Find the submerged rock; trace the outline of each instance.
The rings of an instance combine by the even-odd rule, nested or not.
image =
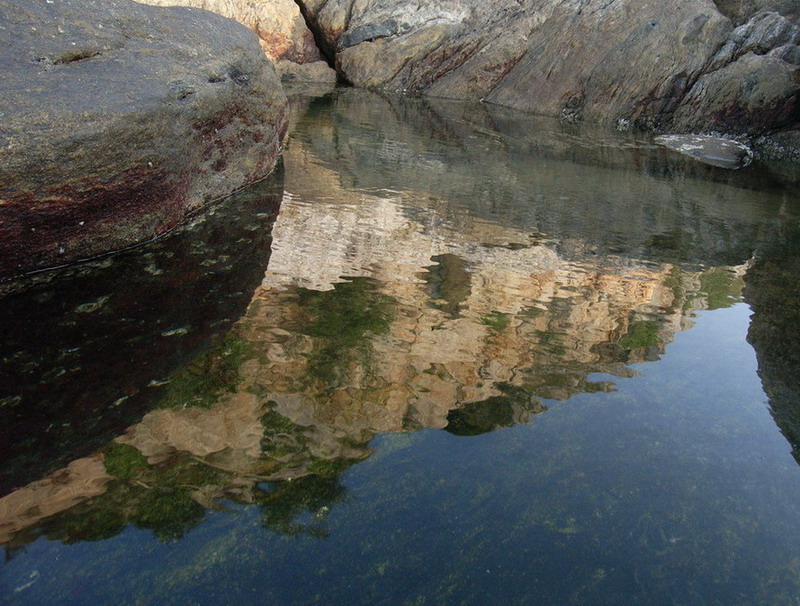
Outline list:
[[[733,140],[712,136],[680,134],[673,134],[656,137],[654,141],[658,144],[686,155],[706,164],[728,169],[736,169],[744,167],[751,163],[753,156],[752,151],[745,145]]]
[[[201,10],[150,7],[125,0],[0,0],[0,66],[4,75],[0,93],[0,279],[126,247],[164,233],[201,205],[266,176],[273,169],[287,125],[287,102],[276,73],[251,32],[235,22]]]

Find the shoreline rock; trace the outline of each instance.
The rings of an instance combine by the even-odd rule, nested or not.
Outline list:
[[[121,249],[162,235],[205,204],[268,176],[274,167],[288,123],[288,105],[274,67],[264,55],[253,34],[238,23],[201,10],[150,7],[127,0],[25,0],[0,0],[0,63],[5,77],[0,87],[0,280]]]
[[[490,4],[477,0],[371,0],[257,0],[143,0],[149,3],[199,6],[239,20],[254,30],[286,83],[335,82],[336,76],[323,57],[335,67],[340,81],[386,93],[482,101],[537,115],[556,117],[570,123],[585,121],[613,127],[658,133],[722,134],[747,141],[760,156],[797,162],[800,150],[785,133],[800,129],[800,4],[792,0],[678,0],[670,5],[654,0],[498,0]]]
[[[333,51],[339,76],[356,86],[385,92],[483,101],[534,114],[656,132],[725,133],[755,139],[797,129],[800,118],[800,9],[786,0],[677,0],[669,4],[652,0],[610,2],[598,0],[501,0],[488,4],[478,0],[443,1],[380,0],[364,3],[353,0],[299,0],[309,23],[324,47]]]

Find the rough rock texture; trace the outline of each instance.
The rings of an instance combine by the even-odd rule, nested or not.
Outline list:
[[[515,0],[500,0],[491,3],[475,0],[421,2],[417,0],[300,0],[326,51],[334,53],[340,75],[357,86],[443,97],[481,99],[528,112],[615,125],[622,129],[632,126],[655,130],[714,131],[760,135],[797,124],[800,113],[800,57],[797,3],[763,0],[721,2],[722,9],[710,0]]]
[[[274,61],[283,78],[294,81],[335,82],[336,74],[323,58],[297,4],[291,0],[137,0],[146,4],[165,6],[177,6],[198,7],[233,19],[247,26],[257,34],[261,45],[266,54]]]
[[[715,0],[715,3],[721,12],[732,20],[734,24],[739,25],[747,21],[756,13],[763,10],[774,11],[780,13],[790,19],[796,24],[800,24],[800,4],[795,0]]]
[[[163,234],[204,202],[227,194],[270,173],[279,152],[287,124],[287,104],[276,73],[249,30],[234,22],[198,9],[149,7],[125,0],[0,0],[0,65],[3,75],[0,93],[0,279],[117,249]]]
[[[674,117],[674,123],[688,130],[732,130],[756,134],[768,129],[788,127],[800,120],[800,63],[795,55],[799,55],[800,28],[775,12],[760,12],[745,24],[732,31],[724,45],[713,57],[702,75],[683,99]]]
[[[201,8],[235,20],[247,26],[257,34],[262,48],[273,61],[285,59],[298,63],[309,63],[323,59],[296,3],[292,0],[264,0],[246,2],[242,0],[137,0],[145,4],[161,6],[180,6]]]

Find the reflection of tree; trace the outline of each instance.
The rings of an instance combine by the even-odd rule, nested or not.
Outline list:
[[[319,538],[328,537],[328,531],[325,525],[327,515],[333,505],[345,500],[346,490],[338,480],[338,474],[328,475],[315,475],[303,476],[295,480],[288,480],[259,486],[254,493],[254,499],[261,509],[264,528],[291,536],[303,534]],[[334,466],[343,471],[354,462],[344,461]]]
[[[483,401],[468,403],[451,411],[447,416],[448,424],[445,430],[455,435],[470,436],[486,433],[518,424],[529,422],[531,416],[544,412],[547,408],[537,400],[525,389],[508,384],[496,384],[502,395],[493,396]]]
[[[309,358],[309,375],[332,387],[340,385],[344,379],[343,375],[352,361],[356,360],[363,366],[368,366],[371,352],[371,338],[388,332],[393,316],[394,299],[377,291],[375,282],[366,278],[352,278],[347,281],[335,284],[333,290],[319,291],[300,289],[298,299],[300,306],[308,312],[311,318],[310,323],[303,329],[304,333],[317,339],[317,346]]]
[[[355,461],[314,461],[309,466],[308,475],[279,481],[267,481],[222,470],[183,452],[158,465],[148,465],[137,449],[113,442],[106,450],[104,463],[108,472],[114,477],[104,493],[18,533],[9,546],[12,556],[14,549],[42,536],[69,544],[86,541],[99,541],[115,537],[130,525],[150,531],[161,541],[167,542],[179,539],[202,521],[208,508],[222,508],[226,502],[257,504],[261,509],[264,528],[292,536],[303,534],[318,537],[328,536],[324,521],[332,506],[346,498],[346,492],[337,478]]]

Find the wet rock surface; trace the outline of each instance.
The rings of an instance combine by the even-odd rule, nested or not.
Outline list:
[[[164,233],[200,206],[266,176],[273,168],[287,124],[287,105],[275,71],[248,30],[235,22],[200,10],[150,7],[127,1],[74,0],[61,2],[1,0],[0,5],[0,66],[4,74],[0,95],[0,279],[125,247]]]

